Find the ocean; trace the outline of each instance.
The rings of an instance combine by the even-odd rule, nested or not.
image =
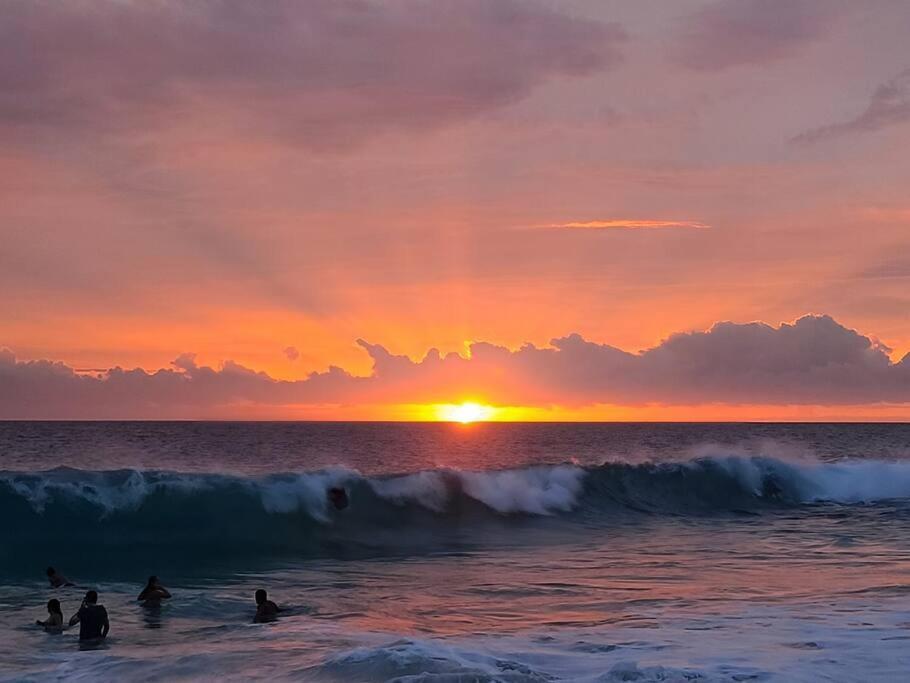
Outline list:
[[[113,681],[252,680],[451,682],[638,681],[910,681],[910,424],[496,424],[133,422],[4,422],[0,432],[0,681],[94,680]],[[90,587],[109,612],[112,632],[102,646],[80,649],[76,628],[54,636],[34,625],[49,598],[58,598],[68,619]],[[174,596],[158,609],[139,606],[135,597],[154,573]],[[273,624],[253,624],[254,591],[264,587],[283,612]],[[51,590],[43,574],[53,564],[77,586]],[[345,487],[350,505],[339,511],[326,501],[330,487]]]

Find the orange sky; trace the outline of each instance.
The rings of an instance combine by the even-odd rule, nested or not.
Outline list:
[[[908,419],[910,371],[900,361],[910,350],[910,208],[905,185],[910,173],[910,57],[905,34],[910,8],[898,2],[865,7],[809,0],[773,10],[759,2],[600,3],[592,0],[365,3],[279,3],[268,10],[213,3],[191,16],[175,6],[97,0],[10,9],[0,76],[0,343],[18,361],[48,359],[74,369],[143,368],[151,374],[190,352],[198,367],[238,366],[299,383],[334,366],[355,377],[370,377],[376,361],[355,340],[362,339],[419,363],[430,349],[465,354],[466,344],[481,341],[516,352],[527,342],[540,349],[572,334],[636,354],[683,332],[710,330],[718,321],[791,323],[808,314],[826,315],[869,341],[854,348],[847,332],[803,330],[815,356],[789,344],[787,332],[775,335],[774,365],[761,360],[764,341],[708,339],[736,360],[736,370],[705,364],[695,376],[682,371],[696,360],[671,348],[633,369],[589,364],[582,353],[541,367],[517,356],[478,374],[475,397],[456,378],[424,378],[412,397],[384,380],[337,389],[341,401],[300,384],[306,403],[280,403],[265,388],[191,399],[166,410],[140,385],[120,401],[126,416],[395,419],[427,416],[426,403],[501,399],[516,409],[499,415],[524,419]],[[41,416],[42,393],[31,370],[0,365],[0,417]],[[119,401],[98,398],[97,412],[79,412],[80,391],[59,385],[73,404],[54,405],[52,417],[112,416]],[[678,382],[714,378],[699,394],[660,379],[662,373]],[[756,397],[745,392],[749,364],[760,365]]]

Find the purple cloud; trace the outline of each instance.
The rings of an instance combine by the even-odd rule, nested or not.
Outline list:
[[[686,19],[686,28],[680,39],[676,56],[679,62],[688,67],[699,70],[717,70],[737,66],[769,62],[791,56],[808,44],[822,37],[840,8],[840,3],[832,0],[719,0],[709,4]]]
[[[10,351],[0,351],[0,418],[206,417],[216,415],[226,407],[241,405],[285,406],[289,405],[445,402],[464,395],[479,395],[497,404],[575,407],[603,403],[630,405],[769,404],[853,405],[879,403],[910,403],[910,353],[897,363],[890,360],[887,347],[824,316],[807,316],[776,328],[762,323],[718,323],[708,331],[676,334],[655,347],[636,354],[586,340],[576,334],[553,340],[549,349],[528,344],[516,350],[481,342],[470,345],[470,358],[431,350],[420,362],[389,352],[381,346],[358,341],[373,360],[373,374],[357,378],[336,366],[298,381],[281,381],[228,360],[218,369],[198,365],[192,353],[179,356],[171,368],[151,372],[113,368],[100,375],[80,373],[60,362],[17,360]]]
[[[871,132],[910,121],[910,69],[904,71],[894,78],[875,89],[865,110],[857,116],[847,121],[823,126],[806,131],[795,137],[793,141],[799,143],[812,143],[844,136],[855,133]]]
[[[401,0],[380,3],[361,0],[278,0],[260,4],[236,0],[203,0],[191,3],[126,0],[5,0],[0,25],[0,123],[17,130],[22,127],[104,133],[129,130],[138,125],[154,128],[195,113],[207,117],[206,127],[234,122],[248,134],[253,131],[277,133],[310,146],[347,145],[384,129],[442,125],[521,99],[548,77],[586,75],[617,64],[625,35],[620,26],[571,17],[541,4],[516,0]]]

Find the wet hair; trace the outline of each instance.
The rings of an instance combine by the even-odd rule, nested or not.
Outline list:
[[[148,579],[146,587],[146,591],[147,590],[152,588],[154,584],[158,583],[159,581],[158,577],[155,575],[151,575]]]
[[[48,566],[46,570],[46,574],[49,578],[57,573],[55,568],[51,566]]]
[[[89,590],[85,595],[85,601],[91,604],[95,604],[97,602],[98,596],[97,592],[94,590]]]
[[[327,490],[327,494],[330,501],[335,508],[339,510],[345,509],[348,506],[349,502],[346,490],[342,487],[333,487]]]
[[[59,600],[55,599],[50,599],[47,603],[47,611],[51,614],[57,614],[62,616],[62,611],[61,606]]]
[[[267,600],[267,594],[266,590],[262,589],[258,589],[255,593],[255,599],[257,604],[263,602]]]

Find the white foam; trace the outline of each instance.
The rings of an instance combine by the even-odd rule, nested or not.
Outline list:
[[[428,470],[409,475],[387,479],[371,480],[370,484],[373,490],[379,497],[399,505],[411,502],[415,502],[435,512],[443,512],[447,506],[449,499],[449,492],[442,471]]]
[[[359,478],[359,474],[347,468],[335,467],[316,472],[274,477],[253,483],[253,487],[260,496],[264,510],[273,513],[288,513],[303,509],[319,521],[329,521],[326,492],[330,488],[344,485],[355,479]]]
[[[824,463],[803,458],[792,460],[735,455],[723,457],[714,456],[687,463],[688,467],[698,467],[700,462],[710,462],[720,466],[746,489],[758,496],[762,495],[762,488],[769,475],[773,475],[780,484],[786,486],[788,491],[795,494],[798,502],[831,502],[847,504],[870,503],[892,500],[910,499],[910,462],[874,460],[854,460],[832,463]]]
[[[490,472],[467,472],[460,474],[465,493],[501,513],[524,513],[547,515],[560,511],[569,511],[574,507],[581,492],[586,471],[581,468],[569,465],[550,467],[533,467],[524,469]]]
[[[910,498],[910,463],[869,460],[828,464],[794,465],[801,477],[806,501],[826,501],[844,503],[869,503],[888,500],[906,499]]]
[[[371,480],[370,484],[376,494],[386,500],[399,504],[413,502],[436,512],[442,512],[449,506],[452,497],[461,493],[502,514],[519,513],[545,515],[573,509],[581,492],[586,470],[575,466],[542,466],[511,470],[475,472],[449,470],[429,471],[382,480]]]

